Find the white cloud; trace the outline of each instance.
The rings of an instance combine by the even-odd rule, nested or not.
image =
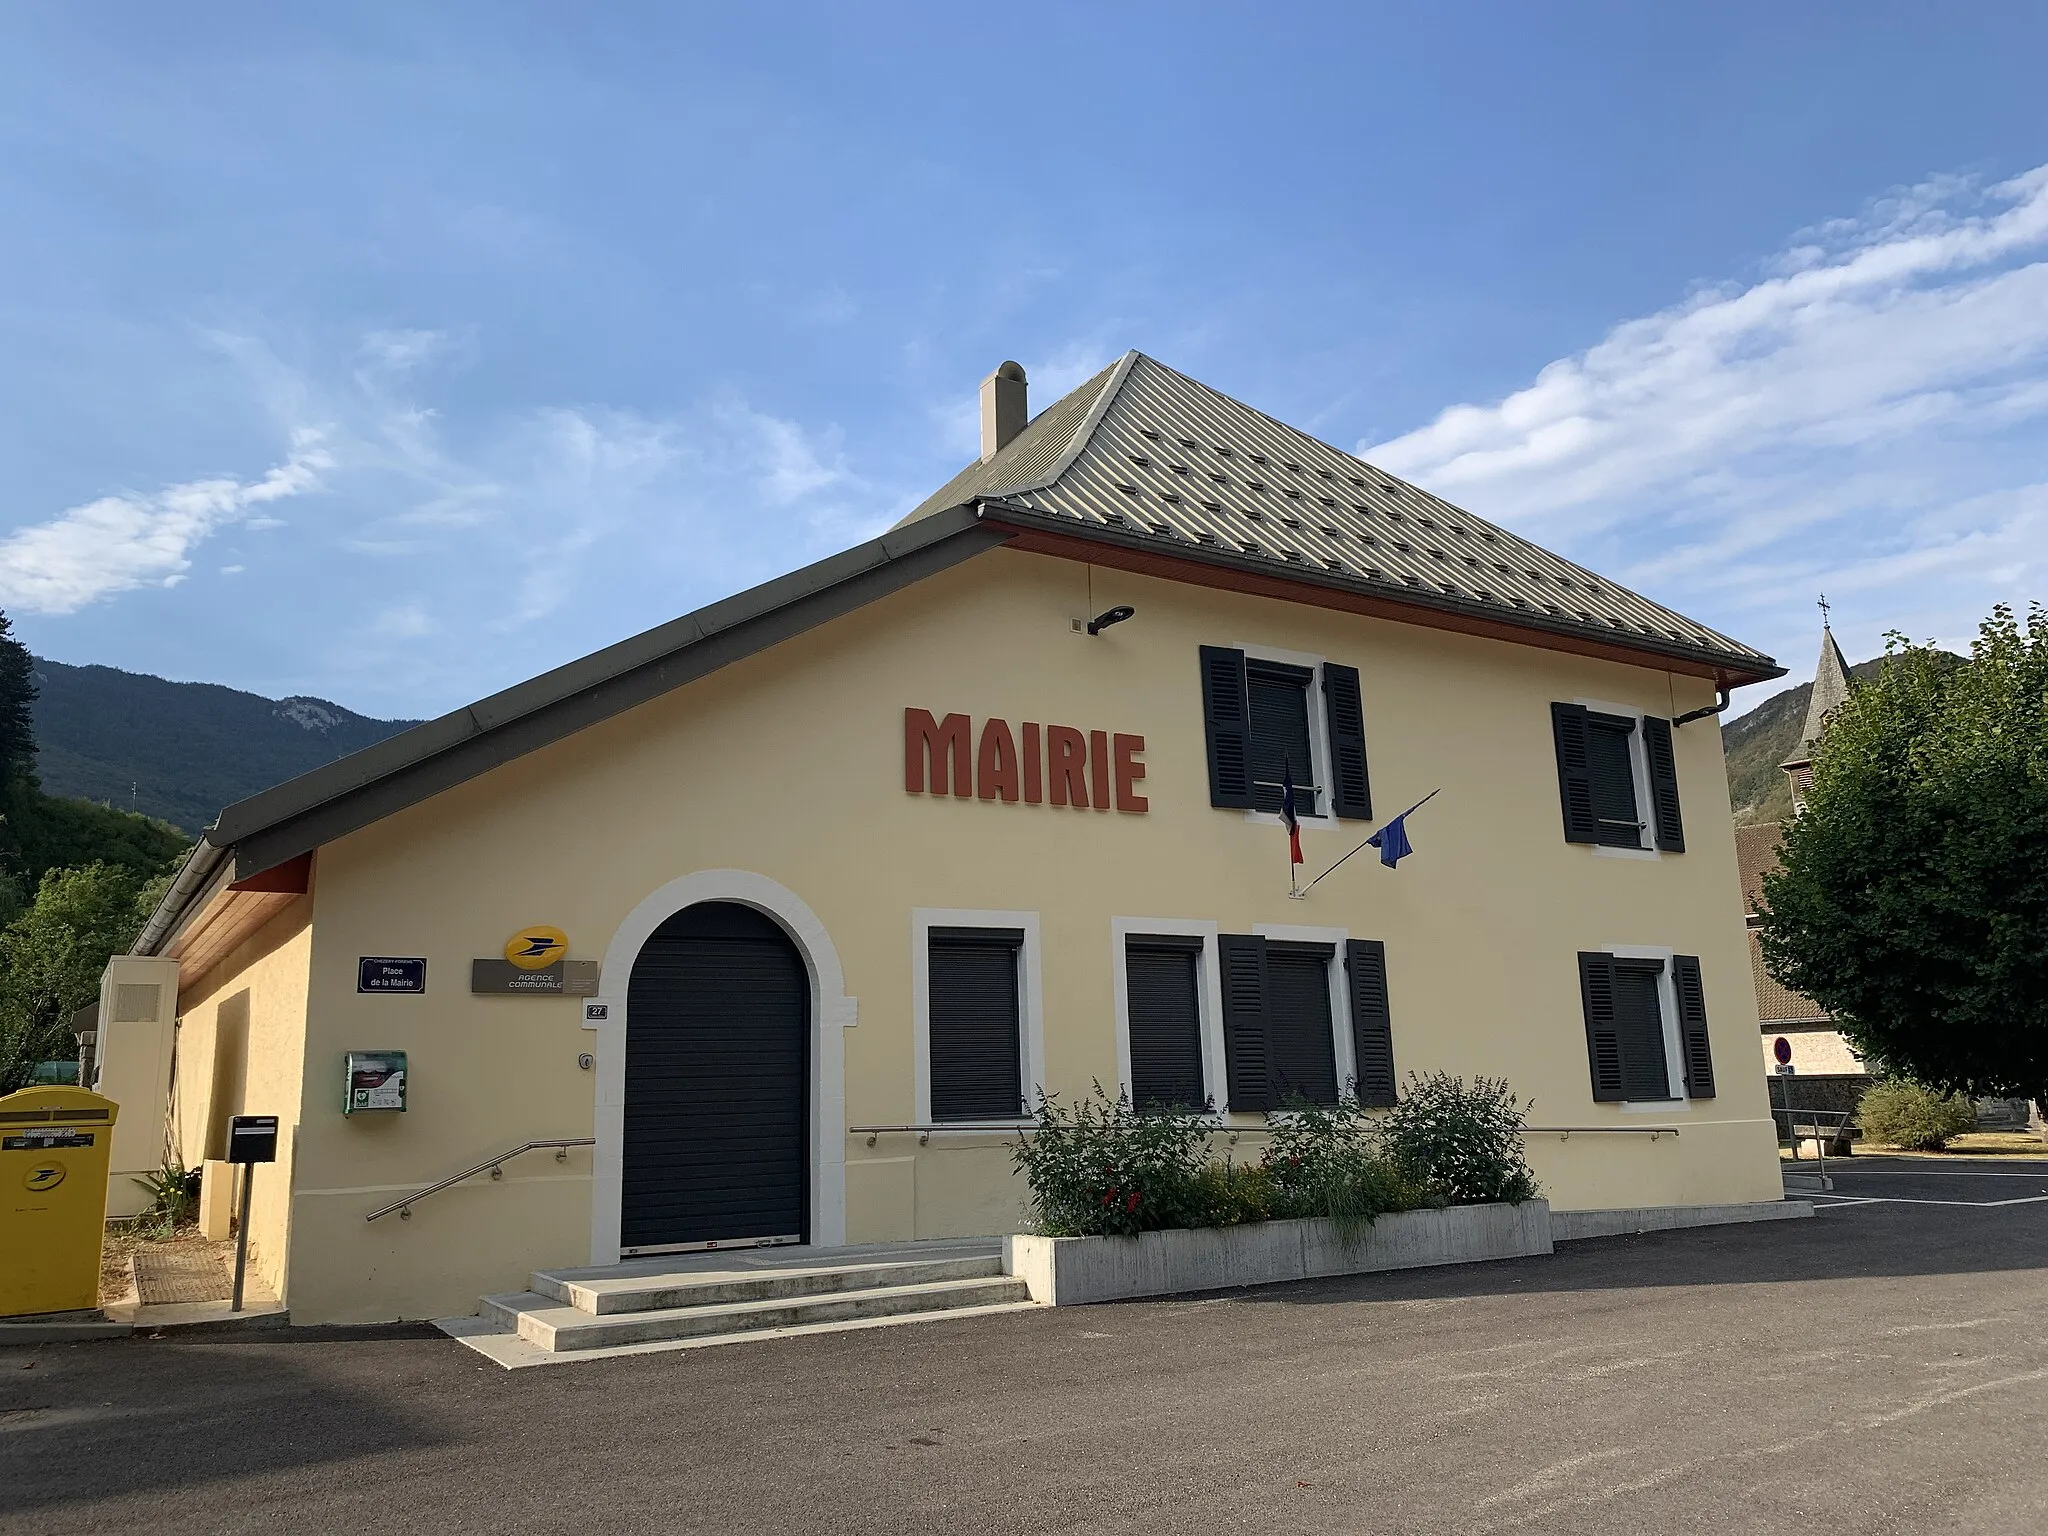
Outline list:
[[[1896,195],[1855,220],[1837,220],[1802,234],[1750,283],[1712,286],[1665,310],[1620,324],[1588,350],[1548,364],[1528,386],[1492,404],[1456,404],[1416,431],[1359,449],[1364,457],[1486,515],[1512,523],[1669,602],[1805,662],[1817,589],[1862,599],[1850,621],[1860,651],[1895,623],[1952,632],[2043,576],[2037,435],[2048,408],[2048,165],[1988,188],[1946,177]]]
[[[317,428],[295,430],[288,458],[252,483],[218,477],[172,485],[151,494],[112,494],[70,509],[47,522],[17,529],[0,540],[0,607],[50,615],[71,613],[103,597],[145,586],[175,586],[186,577],[193,549],[219,529],[242,519],[250,510],[316,489],[334,462]]]

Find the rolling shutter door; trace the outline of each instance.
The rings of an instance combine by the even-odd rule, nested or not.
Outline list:
[[[786,935],[764,915],[736,904],[708,903],[676,913],[651,935],[634,962],[629,981],[621,1194],[621,1248],[655,1251],[704,1243],[775,1237],[800,1240],[807,1229],[809,979],[805,964]]]
[[[1234,649],[1205,646],[1200,648],[1204,718],[1212,807],[1249,809],[1252,805],[1250,754],[1251,733],[1244,653]]]
[[[1355,1092],[1358,1102],[1365,1107],[1392,1107],[1397,1101],[1397,1088],[1383,942],[1371,940],[1349,940],[1345,950],[1356,1071]]]
[[[1271,1108],[1265,1021],[1265,992],[1268,942],[1260,936],[1226,934],[1217,937],[1228,1082],[1228,1108],[1233,1111],[1257,1112]]]
[[[1331,770],[1330,811],[1339,818],[1368,820],[1372,817],[1358,669],[1327,662],[1322,667],[1328,726]]]
[[[1646,754],[1656,847],[1661,851],[1684,852],[1685,848],[1671,725],[1667,720],[1646,716],[1641,723]]]
[[[1024,933],[1013,929],[934,928],[929,931],[928,996],[931,1111],[934,1121],[1010,1120],[1024,1113],[1018,965]]]
[[[1711,1098],[1715,1096],[1715,1083],[1699,959],[1692,956],[1678,955],[1672,961],[1687,1096],[1691,1098]]]
[[[1201,939],[1130,938],[1125,949],[1132,1102],[1136,1108],[1161,1107],[1203,1108],[1206,1102],[1201,1052],[1198,971]]]
[[[1554,702],[1551,707],[1565,840],[1572,843],[1598,843],[1600,830],[1595,810],[1588,738],[1588,711],[1582,706]]]

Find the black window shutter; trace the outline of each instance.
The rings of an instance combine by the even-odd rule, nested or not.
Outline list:
[[[1331,772],[1331,812],[1340,818],[1369,820],[1372,816],[1364,735],[1359,672],[1356,668],[1325,662],[1322,669],[1328,723]]]
[[[1574,843],[1596,843],[1599,838],[1599,823],[1595,808],[1588,741],[1588,710],[1582,706],[1555,702],[1551,705],[1565,840]]]
[[[1550,705],[1550,735],[1556,739],[1556,792],[1565,806],[1565,842],[1599,842],[1599,815],[1593,811],[1593,762],[1585,741],[1585,707],[1581,705]]]
[[[1396,1102],[1396,1080],[1383,943],[1377,940],[1348,940],[1346,957],[1356,1072],[1355,1091],[1359,1104],[1368,1107],[1392,1107]]]
[[[928,998],[931,1111],[934,1121],[1014,1120],[1024,1111],[1018,971],[1023,931],[998,929],[934,928],[929,935]]]
[[[1656,847],[1662,851],[1683,852],[1685,847],[1670,722],[1658,717],[1645,717],[1641,723],[1648,764]]]
[[[1261,936],[1220,934],[1217,941],[1221,987],[1228,1084],[1228,1108],[1234,1111],[1258,1111],[1272,1108],[1265,1023],[1265,992],[1267,941]]]
[[[1613,956],[1605,953],[1583,952],[1578,955],[1593,1095],[1595,1101],[1622,1101],[1625,1097],[1620,1036],[1616,1017],[1614,966]]]
[[[1198,976],[1201,939],[1130,938],[1126,945],[1127,1017],[1133,1106],[1141,1110],[1156,1107],[1203,1108],[1206,1100],[1202,1063]]]
[[[1250,756],[1251,733],[1244,653],[1234,649],[1205,646],[1200,647],[1204,716],[1212,806],[1248,809],[1252,807]]]
[[[1679,955],[1673,958],[1673,979],[1677,1000],[1687,1096],[1691,1098],[1710,1098],[1715,1096],[1714,1074],[1698,957]]]

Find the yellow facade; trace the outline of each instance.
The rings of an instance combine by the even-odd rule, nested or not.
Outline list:
[[[289,905],[199,980],[181,989],[177,1073],[170,1107],[172,1144],[185,1167],[203,1167],[214,1205],[227,1209],[226,1188],[234,1172],[224,1160],[230,1119],[239,1114],[277,1114],[280,1126],[277,1163],[257,1167],[252,1180],[248,1255],[250,1270],[276,1295],[284,1297],[289,1260],[295,1137],[292,1130],[302,1119],[301,1091],[306,1075],[305,1047],[313,905],[310,896]]]
[[[1561,1209],[1777,1199],[1780,1183],[1763,1082],[1749,1067],[1757,1036],[1720,740],[1711,719],[1675,732],[1688,852],[1616,857],[1562,841],[1549,703],[1593,700],[1670,718],[1713,701],[1708,683],[1665,672],[997,549],[332,841],[318,851],[313,892],[184,993],[178,1134],[193,1151],[237,1108],[284,1117],[280,1163],[259,1180],[254,1246],[261,1272],[303,1322],[469,1313],[479,1294],[522,1289],[529,1270],[615,1257],[616,1139],[619,1034],[584,1029],[578,998],[471,995],[468,968],[530,923],[560,927],[576,960],[604,960],[603,995],[623,998],[632,953],[619,945],[663,889],[727,889],[749,880],[794,897],[817,930],[797,937],[815,974],[834,968],[813,1069],[828,1076],[843,1045],[843,1104],[822,1088],[814,1199],[813,1236],[853,1242],[1013,1230],[1024,1194],[999,1134],[850,1130],[917,1123],[913,913],[934,910],[1036,914],[1044,1086],[1067,1097],[1119,1079],[1112,927],[1120,918],[1214,922],[1226,933],[1290,924],[1385,941],[1397,1069],[1506,1077],[1545,1127],[1678,1127],[1679,1137],[1532,1135],[1529,1155],[1551,1201]],[[1440,789],[1410,828],[1417,853],[1392,871],[1361,855],[1301,901],[1289,900],[1284,833],[1269,819],[1210,807],[1196,652],[1201,644],[1263,647],[1324,657],[1361,670],[1373,797],[1380,818]],[[1145,814],[906,794],[902,716],[906,707],[1143,735]],[[1645,1111],[1591,1100],[1576,952],[1640,944],[1699,955],[1720,1085],[1717,1098]],[[408,1053],[411,1097],[403,1115],[341,1115],[343,1055],[373,1048]],[[422,1202],[410,1219],[363,1220],[378,1205],[532,1138],[595,1136],[561,1162],[539,1152]],[[425,996],[357,994],[361,956],[426,957]],[[1371,828],[1351,822],[1302,834],[1311,874],[1350,849]],[[1071,619],[1130,603],[1137,617],[1095,638],[1073,632]]]

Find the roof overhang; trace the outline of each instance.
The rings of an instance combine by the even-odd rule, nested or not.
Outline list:
[[[1549,621],[1543,615],[1442,596],[1419,588],[1392,589],[1338,573],[1274,561],[1270,571],[1252,569],[1234,553],[1192,544],[1161,550],[1158,539],[1078,522],[998,501],[981,503],[986,521],[1015,531],[1008,547],[1199,585],[1332,609],[1703,678],[1726,690],[1783,676],[1785,669],[1616,630],[1612,638],[1589,633],[1581,626]]]

